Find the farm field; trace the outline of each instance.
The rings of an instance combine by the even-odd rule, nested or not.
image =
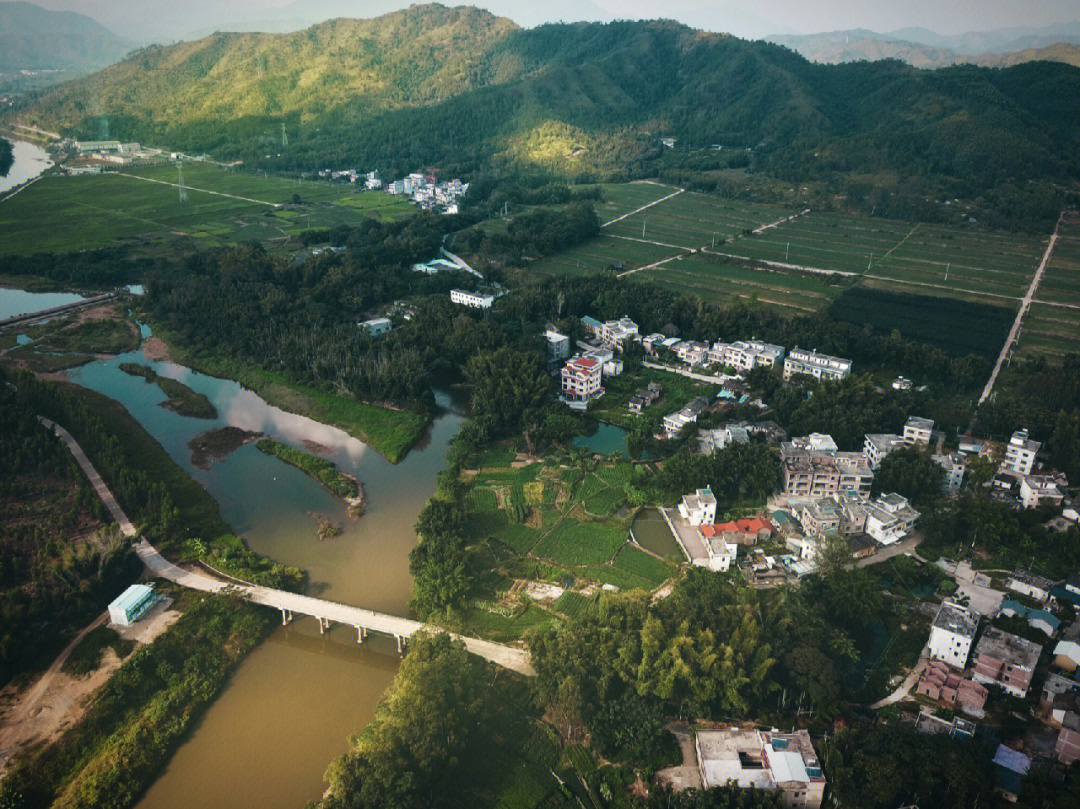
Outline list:
[[[265,242],[284,241],[303,230],[358,223],[370,211],[377,216],[400,216],[411,210],[409,204],[381,194],[354,195],[347,187],[309,182],[305,183],[228,171],[211,165],[185,165],[186,201],[181,200],[175,168],[166,165],[132,170],[136,177],[110,171],[99,175],[47,176],[0,204],[0,254],[73,251],[136,242],[147,243],[185,236],[213,245],[252,240]],[[287,204],[295,193],[300,196],[301,205]]]
[[[1080,337],[1080,308],[1072,308],[1034,302],[1027,314],[1013,356],[1029,359],[1039,355],[1059,357],[1078,350],[1078,337]]]
[[[719,198],[694,192],[685,192],[605,227],[606,233],[689,249],[700,248],[742,233],[747,229],[753,229],[791,215],[795,212],[784,208]]]
[[[565,251],[530,263],[529,268],[535,272],[551,275],[585,276],[598,273],[613,265],[624,271],[648,265],[685,252],[677,248],[670,248],[604,235],[596,238]]]
[[[664,288],[695,295],[708,301],[721,304],[737,299],[768,306],[791,314],[816,311],[826,306],[848,286],[839,277],[831,284],[828,279],[794,272],[756,269],[733,263],[724,263],[699,255],[690,255],[667,263],[662,266],[634,273],[630,278],[641,281],[651,281]]]
[[[603,200],[594,206],[601,223],[607,223],[616,218],[676,192],[678,188],[657,183],[632,182],[634,183],[608,183],[600,185]]]
[[[1075,230],[1063,231],[1077,234],[1059,237],[1036,293],[1036,300],[1069,304],[1080,306],[1080,225]]]

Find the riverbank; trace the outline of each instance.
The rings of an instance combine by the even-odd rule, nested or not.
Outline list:
[[[186,592],[177,594],[182,616],[156,641],[137,650],[92,697],[82,721],[65,732],[57,741],[19,760],[0,788],[0,805],[32,805],[94,809],[124,809],[134,805],[223,688],[244,657],[269,634],[276,622],[273,613],[235,599]]]
[[[268,403],[283,410],[340,428],[371,447],[392,463],[399,463],[423,436],[430,422],[429,416],[414,411],[393,409],[356,400],[346,395],[333,393],[298,383],[279,373],[272,372],[225,357],[198,355],[179,346],[175,337],[154,327],[154,334],[166,344],[173,360],[192,369],[214,377],[234,380],[257,394]]]
[[[350,507],[350,512],[357,515],[362,512],[366,505],[366,497],[361,483],[353,476],[343,473],[331,462],[302,451],[273,438],[263,438],[256,443],[257,449],[275,457],[303,471],[318,482],[329,492],[345,502]]]

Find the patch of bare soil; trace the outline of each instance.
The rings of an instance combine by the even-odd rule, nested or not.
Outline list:
[[[152,336],[143,341],[142,346],[142,352],[145,359],[152,361],[163,361],[167,362],[171,361],[168,346],[164,341],[157,337]]]
[[[74,319],[70,325],[77,325],[96,320],[113,320],[118,319],[119,315],[115,307],[112,303],[107,303],[102,305],[88,309],[82,310],[74,315]]]
[[[321,456],[329,456],[333,452],[331,448],[318,442],[308,439],[303,439],[302,444],[307,452]]]

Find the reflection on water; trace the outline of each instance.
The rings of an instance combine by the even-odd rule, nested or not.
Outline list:
[[[229,524],[259,553],[309,571],[311,592],[334,600],[403,615],[412,590],[407,555],[416,542],[412,524],[435,487],[436,474],[444,468],[446,448],[463,418],[446,395],[437,397],[444,411],[435,419],[423,443],[396,466],[343,431],[273,407],[233,381],[216,379],[175,364],[146,361],[138,352],[94,363],[69,372],[71,380],[119,400],[185,470],[212,494]],[[360,649],[352,628],[338,627],[321,637],[314,621],[302,619],[276,632],[243,662],[235,677],[139,804],[140,809],[295,809],[321,794],[323,770],[372,716],[375,705],[396,672],[398,661],[392,642],[371,636]],[[260,431],[299,447],[309,440],[327,447],[329,459],[363,481],[370,502],[367,513],[352,521],[342,505],[305,474],[248,444],[204,471],[191,465],[188,442],[199,433],[227,425]],[[139,361],[207,396],[219,412],[218,420],[190,419],[158,406],[166,398],[157,386],[119,371],[120,362]],[[312,512],[344,525],[342,536],[319,542]]]
[[[13,188],[41,174],[52,165],[52,161],[47,151],[39,146],[26,141],[13,140],[13,163],[6,176],[0,176],[0,193]]]
[[[31,292],[19,289],[0,287],[0,320],[16,316],[40,311],[82,300],[83,296],[78,294],[65,292]]]

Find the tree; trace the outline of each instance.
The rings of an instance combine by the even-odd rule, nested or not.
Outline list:
[[[917,507],[926,507],[941,497],[945,473],[943,468],[925,453],[915,448],[903,448],[891,452],[884,458],[875,474],[873,484],[875,493],[896,492],[907,498]]]
[[[539,421],[544,404],[550,394],[550,384],[540,353],[520,351],[505,346],[492,352],[478,353],[466,365],[466,376],[472,391],[472,416],[487,439],[496,439],[535,428]]]

